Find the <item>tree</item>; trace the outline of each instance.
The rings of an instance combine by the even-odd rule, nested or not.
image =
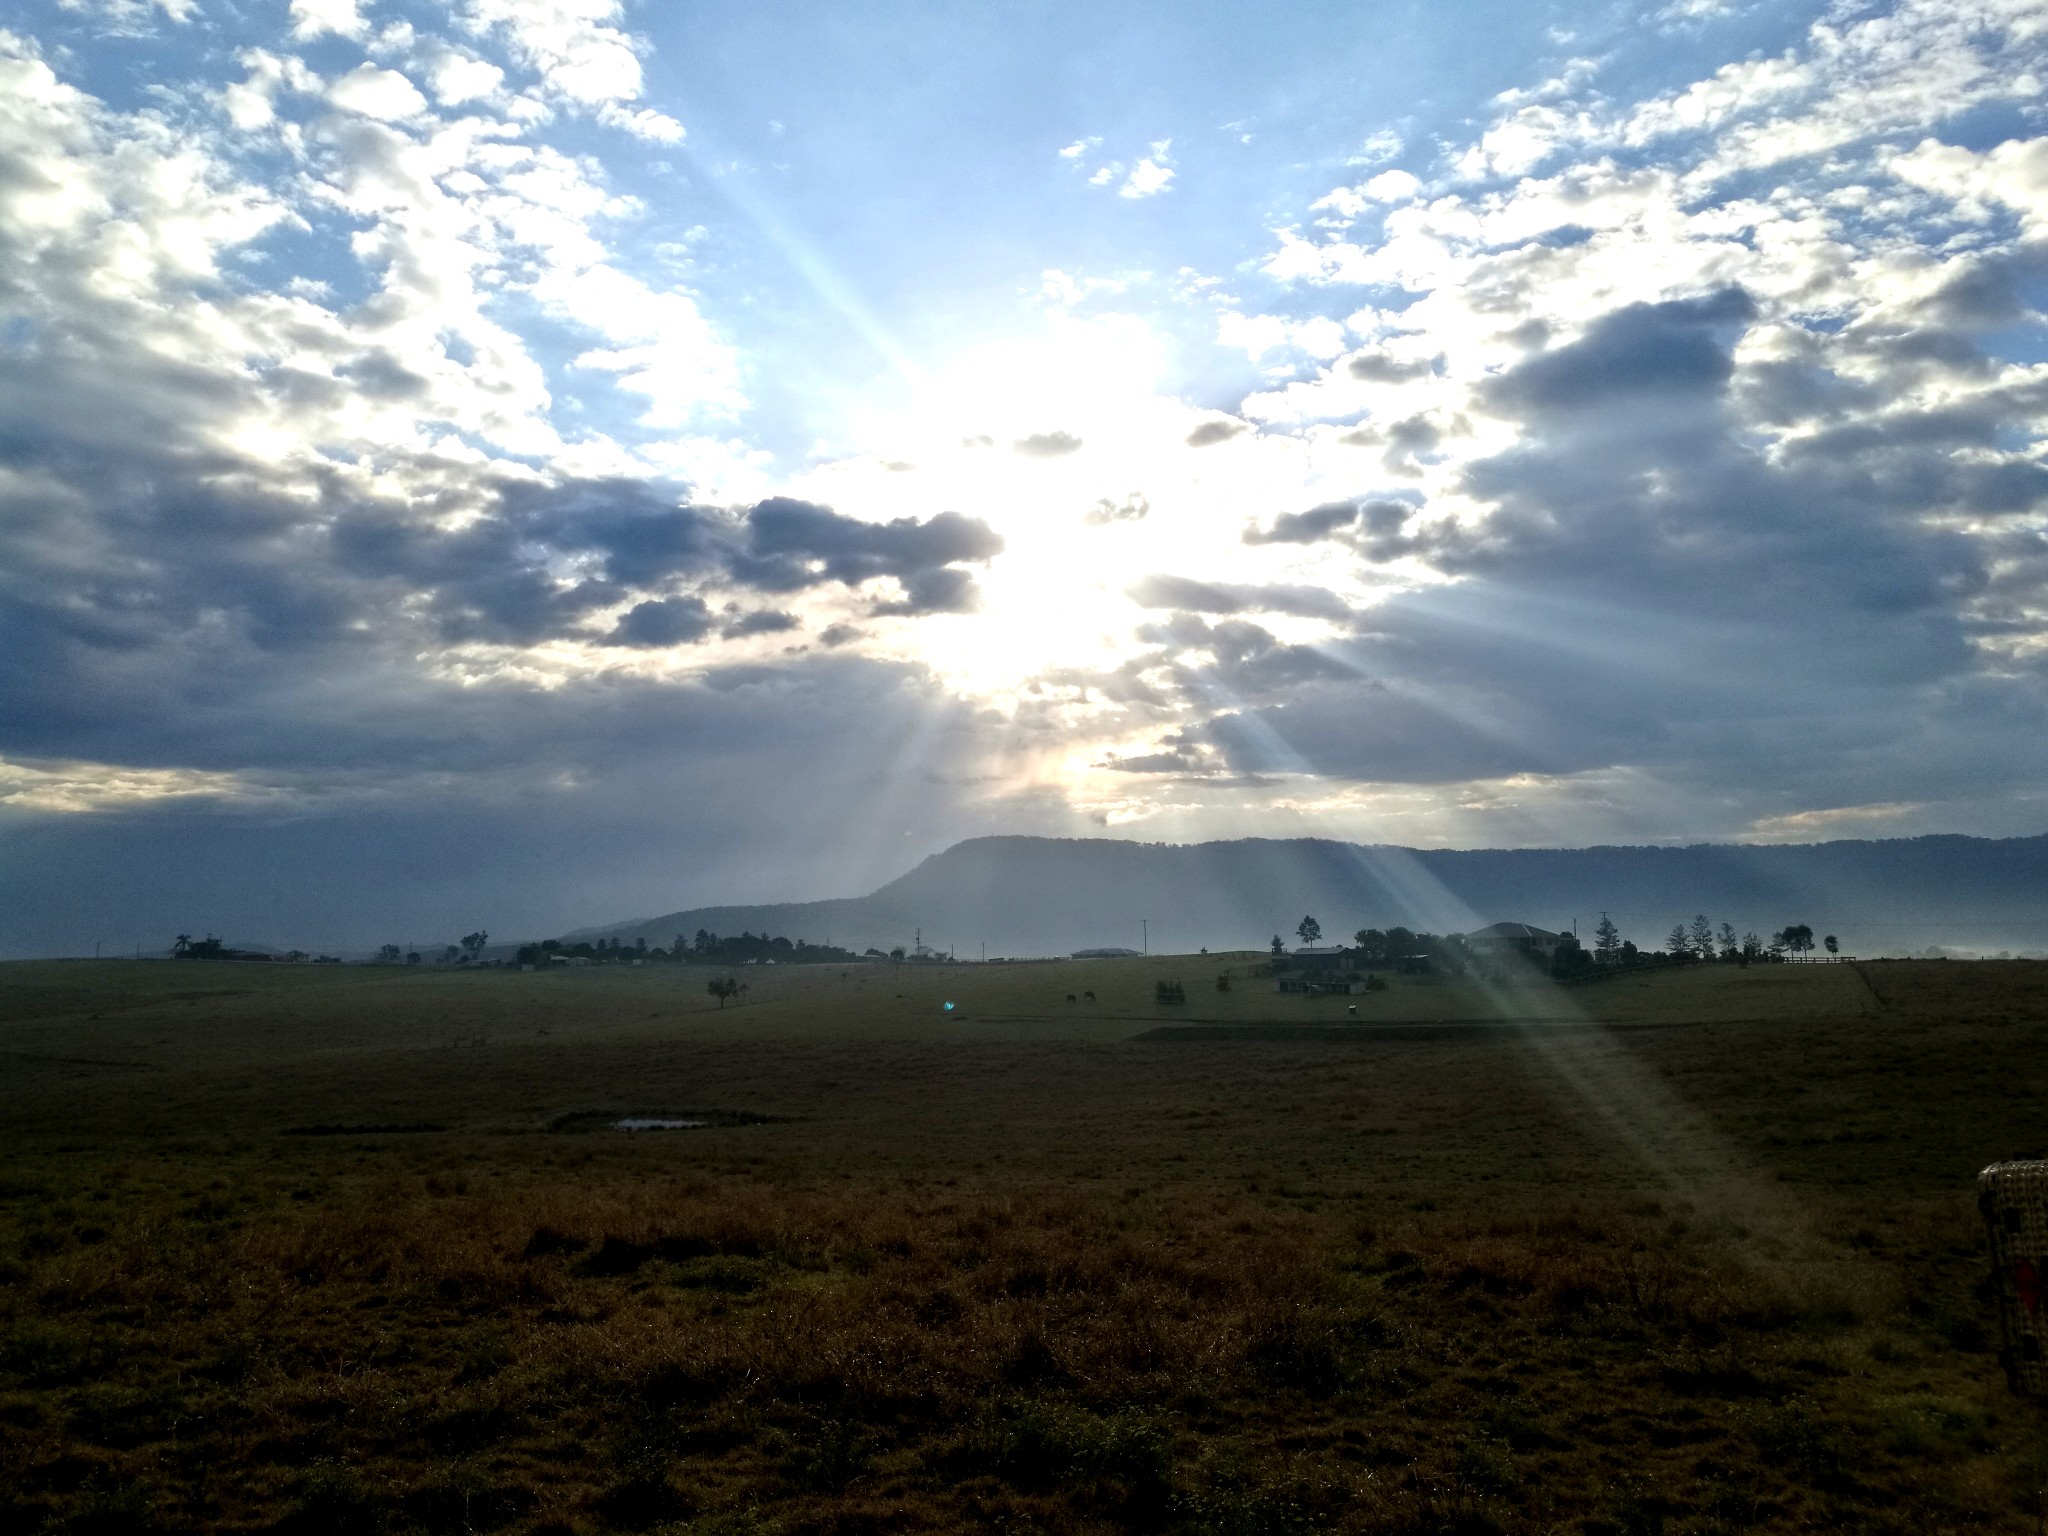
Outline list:
[[[1673,959],[1686,959],[1689,954],[1688,930],[1683,922],[1675,924],[1667,938],[1667,951]]]
[[[1320,923],[1311,915],[1303,918],[1296,930],[1304,945],[1312,948],[1321,937]]]
[[[408,952],[405,957],[405,963],[410,966],[417,966],[421,961],[421,955],[417,952]]]
[[[1839,954],[1839,942],[1835,935],[1830,934],[1825,936],[1822,942],[1826,950],[1831,955]]]
[[[1569,933],[1562,933],[1560,937],[1558,946],[1552,958],[1552,973],[1554,977],[1564,978],[1582,973],[1592,965],[1592,959],[1580,945],[1576,937]]]
[[[1692,922],[1689,935],[1690,948],[1697,958],[1704,961],[1713,959],[1715,954],[1714,929],[1705,914],[1698,914]]]
[[[1598,964],[1609,965],[1618,963],[1621,956],[1621,936],[1618,927],[1605,912],[1595,930],[1594,958]]]
[[[487,944],[489,936],[487,932],[480,929],[463,937],[460,942],[462,946],[473,958],[478,957]]]
[[[1271,940],[1270,951],[1272,956],[1277,959],[1283,957],[1285,953],[1283,939],[1276,933]]]
[[[1740,941],[1732,924],[1724,921],[1720,926],[1719,935],[1720,958],[1729,962],[1737,959],[1740,953]]]
[[[455,945],[451,944],[444,947],[441,958],[443,963],[454,963],[463,952]]]
[[[1761,938],[1752,930],[1745,933],[1742,937],[1738,951],[1738,957],[1745,964],[1760,960],[1764,957],[1765,949]]]
[[[711,980],[707,985],[707,992],[718,999],[721,1010],[725,1004],[726,1000],[737,995],[741,989],[739,983],[732,978],[722,977]]]
[[[398,964],[402,958],[402,952],[396,944],[387,944],[380,947],[377,954],[378,962],[386,964]]]
[[[1798,924],[1785,927],[1776,937],[1782,941],[1785,948],[1796,954],[1810,952],[1814,947],[1813,931],[1810,925]]]
[[[1383,959],[1388,952],[1387,945],[1387,935],[1377,928],[1360,929],[1353,937],[1362,958],[1369,959]]]

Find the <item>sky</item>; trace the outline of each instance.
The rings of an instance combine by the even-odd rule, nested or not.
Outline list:
[[[303,946],[536,935],[693,905],[861,893],[961,837],[1000,832],[1180,842],[1260,834],[1465,848],[2048,831],[2048,426],[2048,7],[2008,0],[1842,4],[1634,3],[626,5],[614,0],[17,0],[0,36],[0,955],[156,949],[184,929]]]

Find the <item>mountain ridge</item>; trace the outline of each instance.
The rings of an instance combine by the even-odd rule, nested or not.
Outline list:
[[[1156,952],[1261,947],[1312,912],[1331,936],[1398,923],[1418,930],[1463,931],[1501,919],[1589,931],[1604,910],[1644,949],[1658,948],[1671,923],[1700,913],[1760,933],[1797,921],[1837,934],[1854,953],[1922,953],[1932,947],[1983,951],[2048,949],[2048,835],[2000,839],[1931,833],[1915,838],[1760,844],[1605,845],[1568,849],[1417,849],[1314,838],[1251,838],[1184,844],[997,834],[955,843],[866,895],[805,902],[708,905],[579,931],[574,937],[614,936],[666,945],[675,933],[756,931],[861,949],[908,944],[920,928],[928,945],[967,956],[1061,954],[1083,947],[1148,944]]]

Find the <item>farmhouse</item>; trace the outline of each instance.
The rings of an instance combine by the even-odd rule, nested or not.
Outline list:
[[[1365,990],[1365,978],[1358,970],[1354,953],[1341,946],[1308,946],[1297,949],[1274,963],[1278,991],[1317,995],[1344,994]]]
[[[1552,960],[1563,939],[1562,935],[1519,922],[1500,922],[1464,935],[1466,947],[1477,953],[1497,955],[1518,954],[1547,964]]]

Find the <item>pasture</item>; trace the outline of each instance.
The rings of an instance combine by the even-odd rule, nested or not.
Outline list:
[[[1581,987],[1476,988],[1420,976],[1353,1000],[1279,996],[1246,955],[959,967],[745,967],[746,994],[721,1009],[697,967],[464,973],[197,963],[57,962],[0,966],[0,1520],[23,1531],[1436,1532],[2040,1531],[2048,1510],[2048,1443],[2040,1410],[2005,1393],[1973,1196],[1980,1165],[2048,1144],[2048,966],[2023,962],[1696,969]],[[694,1130],[615,1131],[624,1117],[707,1120]],[[1183,981],[1185,1005],[1154,1002],[1158,979]]]

